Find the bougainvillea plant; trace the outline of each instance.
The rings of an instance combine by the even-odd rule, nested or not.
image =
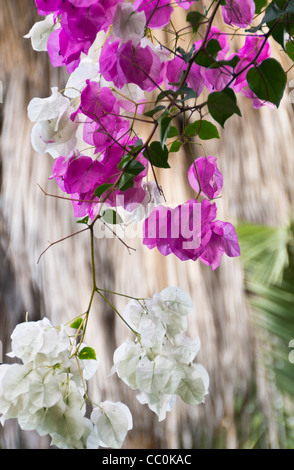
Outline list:
[[[294,1],[212,0],[204,2],[204,6],[198,1],[136,0],[132,3],[121,0],[34,0],[41,19],[28,32],[33,49],[48,52],[53,67],[66,67],[68,80],[63,90],[53,87],[48,98],[35,98],[28,104],[28,117],[33,122],[32,145],[36,152],[49,154],[54,160],[51,177],[72,204],[74,217],[89,231],[93,277],[92,293],[86,312],[73,319],[69,326],[53,324],[46,318],[36,322],[24,321],[13,330],[11,357],[19,358],[17,363],[0,365],[0,412],[2,425],[8,418],[16,418],[23,430],[36,430],[41,435],[50,435],[52,445],[62,448],[120,448],[133,425],[131,412],[124,403],[107,401],[93,403],[88,394],[87,381],[96,373],[99,363],[94,349],[84,343],[89,315],[95,293],[105,300],[104,291],[97,286],[95,276],[94,227],[100,224],[113,225],[143,221],[142,243],[152,250],[159,250],[162,256],[175,256],[184,262],[188,260],[199,261],[217,270],[223,255],[239,257],[240,250],[234,225],[217,219],[217,206],[224,182],[216,156],[205,155],[195,158],[192,146],[196,142],[220,138],[217,125],[224,127],[227,120],[235,115],[241,117],[236,96],[241,93],[257,109],[263,106],[279,107],[288,78],[280,63],[272,57],[268,40],[271,36],[293,61],[294,57]],[[199,338],[189,338],[187,317],[193,308],[189,294],[177,287],[168,287],[151,298],[131,298],[121,314],[112,306],[133,336],[118,347],[114,354],[112,371],[131,388],[138,391],[137,399],[164,420],[178,397],[190,405],[202,404],[209,389],[209,377],[205,368],[194,360],[201,344]],[[170,170],[170,153],[178,152],[185,145],[192,158],[186,180],[195,197],[171,207],[164,200],[164,189],[160,185],[154,169]],[[173,20],[179,8],[186,10],[186,24],[177,32]],[[238,51],[231,52],[229,37],[241,32],[243,44]],[[169,38],[166,45],[157,40],[157,31],[165,30]],[[223,30],[215,26],[216,17],[222,17]],[[181,39],[188,34],[191,40],[184,49]],[[92,405],[92,413],[86,418],[86,402]],[[139,134],[142,127],[149,130],[145,139]]]

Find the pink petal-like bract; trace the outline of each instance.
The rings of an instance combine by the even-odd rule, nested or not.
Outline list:
[[[237,0],[239,1],[231,0],[227,0],[226,5],[222,6],[222,12],[223,18],[225,23],[243,28],[249,27],[247,26],[251,24],[255,13],[255,4],[254,0]]]

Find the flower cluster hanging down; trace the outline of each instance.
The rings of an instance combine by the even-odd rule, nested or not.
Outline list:
[[[145,113],[161,126],[166,122],[166,133],[161,142],[143,142],[135,127],[136,120],[143,116],[151,93],[161,90],[162,98],[174,105],[186,94],[195,101],[195,110],[204,90],[213,94],[226,90],[233,94],[239,92],[252,99],[253,106],[272,105],[269,101],[259,99],[248,86],[246,75],[248,69],[270,57],[270,47],[261,35],[249,34],[239,52],[230,53],[229,37],[212,24],[207,28],[206,39],[195,40],[189,52],[179,48],[172,50],[153,40],[156,32],[169,24],[177,8],[189,9],[194,2],[187,1],[172,3],[168,0],[137,0],[132,4],[120,0],[50,1],[36,0],[37,12],[46,18],[35,24],[28,35],[35,50],[47,50],[54,67],[65,66],[70,76],[62,94],[54,87],[50,98],[34,98],[28,106],[28,115],[33,122],[32,143],[35,150],[41,153],[49,152],[55,160],[52,175],[63,192],[71,197],[75,218],[88,218],[92,224],[102,216],[107,206],[116,211],[118,207],[124,208],[132,220],[132,213],[140,207],[146,196],[144,186],[149,179],[151,167],[169,168],[168,159],[169,150],[165,143],[174,116],[170,106],[160,105]],[[144,231],[143,242],[149,248],[157,247],[164,256],[172,253],[182,260],[197,259],[217,269],[223,254],[233,257],[241,255],[233,225],[216,220],[216,205],[212,200],[217,196],[217,192],[206,190],[210,179],[221,178],[218,169],[212,174],[210,156],[206,162],[195,160],[194,184],[191,184],[192,169],[187,178],[195,192],[195,199],[185,202],[172,211],[172,224],[191,226],[189,237],[194,239],[193,250],[183,246],[182,233],[172,237],[155,233],[158,228],[157,220],[168,226],[167,216],[171,211],[159,203],[147,221],[148,229]],[[228,1],[220,8],[225,24],[247,29],[256,13],[254,0],[244,0],[240,2]],[[173,125],[176,149],[180,147],[188,136],[179,136]],[[200,118],[200,125],[193,135],[201,135],[201,126],[207,122]],[[204,48],[212,59],[203,58]],[[196,210],[199,218],[195,226],[194,214]],[[199,60],[190,61],[198,52]],[[197,168],[202,165],[210,174]],[[162,115],[154,120],[155,111]],[[206,24],[206,16],[202,13],[202,21]],[[193,208],[201,203],[201,210]],[[190,132],[192,123],[187,124]],[[200,201],[203,195],[206,201]],[[190,207],[184,212],[183,207]]]
[[[96,448],[100,445],[106,447],[120,447],[128,431],[132,426],[132,418],[129,410],[123,403],[106,401],[94,405],[90,419],[85,417],[86,406],[85,397],[86,391],[86,381],[90,379],[97,370],[99,363],[96,359],[83,359],[83,351],[87,351],[87,346],[82,345],[79,355],[75,354],[76,347],[73,343],[64,326],[55,328],[46,317],[38,322],[25,322],[17,325],[11,336],[12,344],[12,352],[7,355],[21,359],[22,364],[17,363],[10,365],[6,364],[0,365],[0,405],[1,423],[10,418],[17,418],[20,426],[23,430],[36,430],[41,436],[48,435],[52,438],[51,444],[61,448]]]
[[[129,340],[125,341],[114,353],[114,364],[113,369],[123,381],[133,389],[137,389],[141,392],[137,397],[140,403],[147,404],[149,408],[157,414],[160,421],[166,418],[166,411],[171,411],[175,403],[177,395],[181,397],[184,402],[193,405],[202,403],[208,391],[209,380],[208,373],[202,365],[193,362],[200,347],[199,337],[191,338],[186,335],[188,325],[187,316],[193,307],[190,297],[179,288],[166,288],[161,292],[154,295],[152,299],[148,299],[143,302],[131,300],[124,310],[124,318],[133,329],[139,334],[136,342]]]
[[[0,421],[3,426],[7,419],[16,418],[21,428],[26,431],[35,430],[42,436],[48,434],[51,438],[51,444],[61,448],[85,448],[94,449],[100,447],[121,448],[128,431],[133,427],[132,415],[128,407],[123,403],[106,400],[99,403],[91,403],[92,407],[90,418],[86,418],[87,382],[97,371],[99,363],[93,350],[82,343],[76,343],[75,324],[71,325],[71,336],[65,326],[54,327],[47,318],[34,322],[25,322],[17,325],[11,336],[12,350],[7,356],[20,359],[23,364],[1,364],[0,369]],[[125,320],[136,334],[137,342],[128,340],[115,350],[113,371],[132,388],[138,388],[141,392],[137,397],[140,403],[145,404],[158,415],[159,420],[165,419],[166,412],[172,410],[177,394],[188,404],[201,404],[208,391],[209,375],[201,364],[192,363],[200,347],[199,338],[190,338],[185,335],[187,328],[187,316],[192,308],[192,302],[188,295],[178,288],[167,288],[150,299],[145,299],[142,304],[134,300],[127,305],[124,312]]]

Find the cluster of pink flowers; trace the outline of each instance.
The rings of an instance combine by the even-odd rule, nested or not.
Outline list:
[[[175,254],[181,260],[195,260],[200,259],[204,264],[210,265],[214,271],[220,264],[221,258],[224,253],[230,257],[240,256],[240,250],[234,225],[216,219],[217,206],[204,197],[202,201],[192,199],[183,204],[173,208],[162,206],[156,207],[144,223],[144,244],[151,249],[156,246],[163,255]],[[223,184],[223,178],[216,164],[216,158],[210,156],[197,158],[189,169],[188,178],[191,186],[196,192],[213,199],[219,195]]]
[[[206,67],[200,62],[189,63],[178,49],[172,53],[162,45],[155,45],[149,38],[148,30],[159,29],[168,25],[175,8],[179,6],[187,10],[193,2],[178,0],[174,3],[169,0],[136,0],[132,3],[127,3],[122,0],[35,0],[39,15],[47,16],[41,27],[43,40],[47,34],[47,48],[53,67],[66,66],[70,77],[63,96],[54,89],[51,97],[47,99],[35,99],[29,106],[29,116],[35,123],[32,138],[34,148],[41,152],[49,151],[55,160],[52,175],[62,190],[71,197],[75,217],[88,217],[93,221],[101,209],[101,203],[113,207],[121,206],[131,212],[146,199],[145,179],[150,164],[143,154],[144,144],[134,132],[131,122],[144,110],[146,94],[159,88],[174,91],[187,70],[186,83],[198,97],[205,88],[210,92],[223,90],[226,86],[252,99],[254,108],[266,104],[260,101],[247,86],[246,73],[255,62],[260,63],[271,54],[267,42],[259,52],[264,37],[256,35],[247,36],[244,45],[238,52],[231,53],[227,35],[214,26],[210,28],[206,44],[213,40],[218,44],[215,59],[219,63],[217,67]],[[216,165],[216,159],[210,156],[197,159],[189,170],[188,179],[197,196],[175,208],[158,205],[144,222],[144,244],[150,248],[156,247],[165,255],[173,253],[182,260],[198,259],[216,269],[224,252],[229,256],[238,256],[240,252],[235,229],[231,224],[216,220],[216,203],[211,201],[219,196],[222,185],[222,176]],[[255,2],[251,0],[234,1],[228,0],[221,8],[224,22],[230,25],[245,28],[251,23],[255,12]],[[124,187],[118,185],[124,175],[124,163],[128,155],[137,165],[129,177],[130,184]],[[203,40],[194,42],[191,52],[195,55],[203,46]],[[108,194],[96,193],[99,186],[111,187]],[[82,130],[82,148],[77,135]],[[140,149],[135,153],[135,161],[132,152],[134,148]],[[88,155],[86,148],[92,149],[92,155]]]
[[[81,53],[87,53],[96,36],[99,31],[106,31],[111,24],[116,6],[120,0],[40,0],[35,0],[40,15],[46,15],[53,13],[56,19],[60,16],[60,27],[51,33],[48,40],[48,52],[53,66],[65,66],[70,73],[78,66]]]
[[[117,167],[125,153],[124,146],[129,145],[125,138],[120,145],[114,144],[102,154],[102,159],[98,161],[83,155],[73,155],[68,158],[60,157],[55,161],[53,168],[53,175],[62,190],[66,193],[71,195],[73,204],[75,217],[84,217],[88,215],[92,221],[98,213],[100,207],[99,198],[95,196],[95,190],[99,185],[115,183],[121,173]],[[125,191],[115,190],[106,198],[105,203],[112,207],[122,206],[127,210],[129,207],[136,206],[142,202],[145,196],[145,192],[142,185],[142,180],[147,172],[148,163],[144,157],[140,155],[139,159],[145,169],[138,175],[134,177],[134,185]]]
[[[53,66],[66,66],[69,73],[77,68],[80,62],[81,53],[87,54],[99,31],[106,31],[113,24],[113,30],[104,45],[99,62],[101,75],[120,89],[127,83],[135,83],[143,90],[149,92],[164,83],[167,88],[172,88],[170,83],[178,81],[182,72],[186,70],[188,64],[177,54],[171,61],[169,55],[159,47],[155,47],[144,35],[145,28],[156,29],[166,26],[169,22],[174,9],[171,0],[135,0],[133,4],[127,4],[120,0],[35,0],[40,15],[47,15],[53,13],[55,22],[60,22],[59,26],[50,33],[48,40],[48,52]],[[233,69],[230,65],[209,69],[193,64],[189,73],[187,83],[199,96],[205,86],[210,90],[220,91],[229,84],[236,91],[243,91],[244,95],[252,99],[254,107],[260,107],[262,103],[247,89],[246,76],[247,69],[237,77],[237,81],[233,80]],[[208,39],[217,39],[221,48],[216,57],[216,61],[229,60],[236,56],[240,59],[235,70],[237,74],[254,59],[263,38],[248,36],[242,49],[228,57],[229,47],[227,36],[212,26]],[[230,25],[244,28],[251,24],[255,12],[255,0],[244,0],[240,1],[228,0],[221,8],[224,22]],[[258,64],[271,55],[268,43],[257,60]],[[187,10],[193,2],[178,0],[176,4]],[[202,40],[194,42],[195,51],[201,46]]]

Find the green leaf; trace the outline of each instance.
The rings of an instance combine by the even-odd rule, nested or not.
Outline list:
[[[127,153],[129,154],[124,155],[121,160],[119,164],[118,165],[118,169],[122,169],[123,166],[132,158],[132,154],[131,153]]]
[[[130,160],[136,155],[138,154],[140,150],[143,145],[143,141],[141,139],[137,139],[134,145],[130,145],[129,147],[130,151],[122,157],[122,158],[118,165],[118,169],[122,169],[126,164]]]
[[[134,150],[137,152],[139,148],[143,146],[143,140],[138,138],[133,145],[130,145],[128,146],[131,152],[130,152],[131,154],[133,149]]]
[[[130,162],[125,162],[122,167],[124,170],[125,168],[125,174],[136,176],[145,170],[145,166],[140,162],[135,159]]]
[[[150,145],[143,153],[143,154],[147,160],[149,160],[152,165],[156,167],[163,168],[170,168],[169,164],[168,163],[168,159],[169,153],[167,148],[164,144],[163,148],[161,144],[162,143],[155,141],[150,144]]]
[[[82,224],[88,224],[89,218],[89,216],[85,216],[83,219],[77,220],[77,223]]]
[[[176,106],[172,106],[170,109],[170,114],[172,115],[176,112],[178,112],[178,107]]]
[[[180,85],[180,81],[176,81],[178,82],[168,82],[169,85],[172,86],[178,87]]]
[[[172,138],[177,136],[178,134],[178,130],[175,126],[171,126],[168,133],[167,138]]]
[[[273,37],[278,44],[280,44],[283,49],[284,49],[285,45],[285,36],[286,30],[285,26],[281,20],[279,20],[281,21],[277,24],[272,32],[271,36]],[[270,28],[271,28],[274,23],[275,22],[271,22],[266,25]]]
[[[83,326],[81,326],[83,322],[83,319],[81,318],[77,318],[75,321],[70,324],[70,327],[77,330],[80,329],[82,330],[83,328]]]
[[[152,117],[158,112],[163,110],[164,108],[165,110],[165,106],[161,105],[160,105],[158,106],[157,106],[153,109],[142,114],[146,115],[144,116]]]
[[[254,33],[261,29],[263,25],[268,24],[266,25],[270,24],[273,25],[273,23],[281,17],[286,12],[277,6],[276,2],[271,2],[267,8],[263,17],[261,21],[257,26],[246,29],[246,32]]]
[[[269,6],[267,10],[274,11],[276,12],[276,16],[272,13],[271,17],[266,19],[266,23],[268,28],[272,28],[276,21],[279,20],[279,23],[275,25],[275,27],[272,32],[272,37],[285,49],[285,39],[288,33],[290,36],[293,35],[294,29],[294,0],[287,2],[284,0],[276,0],[276,2],[272,2]]]
[[[188,124],[185,129],[185,132],[188,137],[192,137],[196,135],[198,135],[199,138],[203,140],[207,140],[215,138],[220,138],[218,130],[215,125],[214,126],[211,122],[201,119],[203,120],[198,120],[193,123]]]
[[[88,359],[86,360],[92,359],[96,360],[96,353],[94,349],[90,347],[84,347],[80,352],[78,356],[79,359],[84,360]]]
[[[214,119],[223,127],[225,122],[229,118],[234,114],[241,116],[240,110],[236,103],[236,95],[232,89],[229,88],[225,90],[220,92],[213,92],[208,95],[207,104],[209,112]]]
[[[290,0],[286,8],[285,9],[286,12],[289,13],[294,13],[294,0]]]
[[[207,44],[205,50],[201,51],[200,52],[195,59],[194,62],[199,65],[207,68],[208,67],[212,66],[215,62],[218,53],[221,49],[221,47],[219,43],[216,39],[211,39]]]
[[[181,47],[177,47],[176,52],[178,52],[182,57],[185,62],[188,63],[190,60],[195,51],[195,47],[193,45],[192,48],[187,52],[182,48]]]
[[[172,143],[169,151],[172,152],[178,152],[180,149],[182,145],[182,142],[180,141],[176,141]]]
[[[203,22],[204,19],[205,21],[205,16],[204,16],[200,13],[196,11],[192,11],[187,14],[186,21],[190,23],[192,27],[193,33],[196,33]]]
[[[276,1],[272,2],[271,3],[269,6],[273,3],[274,3],[281,9],[286,13],[294,13],[294,0],[274,0]]]
[[[195,98],[199,97],[198,96],[196,92],[191,88],[187,87],[189,86],[184,86],[180,88],[174,93],[174,95],[175,97],[181,95],[181,99],[180,100],[176,100],[176,102],[180,102]]]
[[[134,176],[125,172],[120,179],[119,183],[117,185],[117,189],[119,189],[121,191],[125,191],[128,189],[132,188],[134,184]]]
[[[94,192],[95,196],[99,197],[103,194],[114,185],[106,183],[97,187]]]
[[[134,183],[134,177],[141,173],[141,172],[145,170],[145,166],[140,162],[135,159],[130,162],[130,159],[134,157],[130,154],[127,154],[121,161],[117,168],[124,170],[124,172],[117,185],[117,189],[124,191],[133,187]]]
[[[287,54],[293,62],[294,60],[294,41],[290,41],[286,43],[285,49]]]
[[[278,107],[282,98],[286,84],[287,76],[279,62],[275,59],[270,58],[263,61],[259,66],[251,68],[248,72],[246,77],[249,87],[259,99],[273,103]]]
[[[264,7],[266,7],[267,3],[267,0],[254,0],[255,2],[255,6],[256,6],[255,10],[255,14],[259,14]]]
[[[239,61],[240,61],[240,57],[237,56],[237,55],[232,58],[233,59],[227,60],[223,60],[215,62],[209,67],[210,69],[213,68],[218,68],[227,66],[235,68]]]
[[[218,40],[214,39],[209,40],[206,46],[206,49],[209,54],[215,58],[217,57],[218,52],[222,49]]]
[[[277,6],[276,2],[271,2],[267,8],[265,12],[265,14],[262,20],[262,24],[272,22],[270,21],[275,21],[285,14],[285,11]]]
[[[122,219],[121,218],[117,212],[111,209],[106,209],[103,213],[102,217],[105,222],[114,225],[120,223],[122,223]]]
[[[172,118],[169,116],[164,116],[160,121],[160,141],[162,148],[163,148],[169,132],[171,126]]]
[[[161,92],[157,95],[155,104],[159,103],[161,100],[169,97],[169,95],[174,96],[175,92],[174,94],[173,90],[166,90],[168,91],[163,91]]]

